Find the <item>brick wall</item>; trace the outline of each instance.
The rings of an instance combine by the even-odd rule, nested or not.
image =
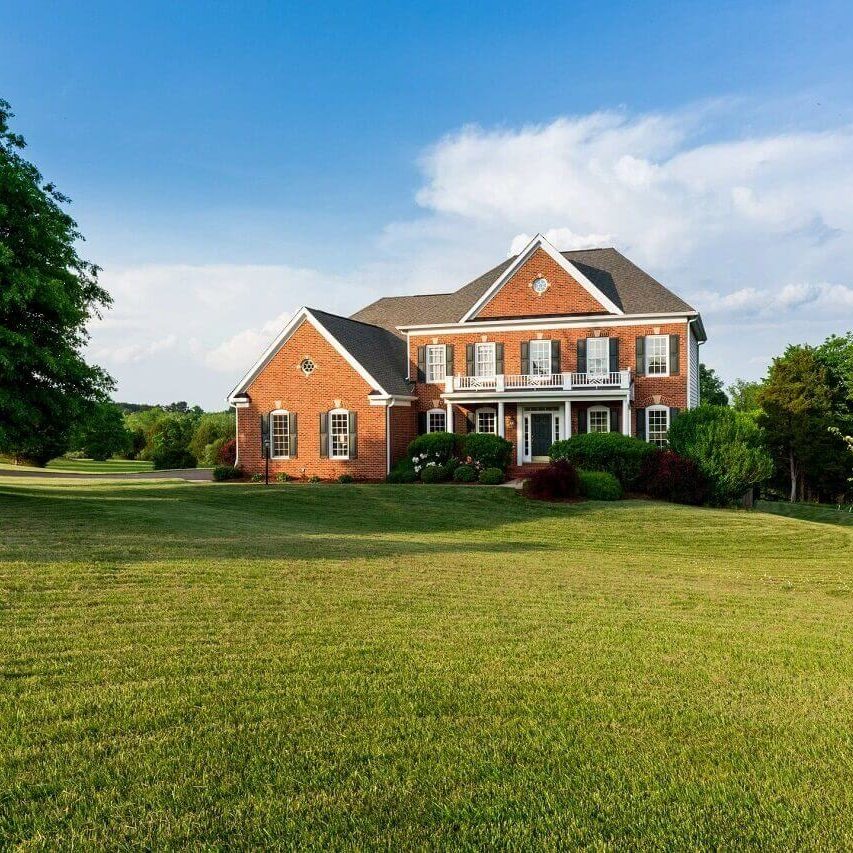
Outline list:
[[[494,318],[548,316],[575,314],[606,313],[606,309],[543,250],[539,248],[534,253],[501,288],[476,316],[480,318]],[[549,286],[543,294],[537,294],[531,287],[532,280],[541,276],[548,280]]]
[[[381,480],[386,476],[386,407],[369,405],[370,386],[309,322],[305,320],[246,390],[252,401],[248,408],[238,409],[239,464],[249,474],[264,471],[264,462],[261,449],[260,415],[279,408],[297,412],[298,434],[297,458],[285,460],[270,460],[271,477],[281,471],[296,477],[318,476],[327,480],[346,473],[358,479]],[[357,412],[357,458],[352,460],[333,460],[320,457],[319,414],[334,408],[342,408]],[[300,369],[300,361],[309,356],[315,364],[315,371],[306,377]]]
[[[391,430],[391,457],[392,465],[402,458],[406,456],[409,443],[417,436],[417,409],[414,404],[409,407],[396,405],[390,408]]]

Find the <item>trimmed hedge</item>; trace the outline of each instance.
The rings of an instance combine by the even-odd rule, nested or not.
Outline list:
[[[466,483],[472,483],[477,481],[478,477],[477,471],[471,466],[466,464],[459,465],[453,473],[453,479],[455,482]]]
[[[505,470],[511,458],[513,446],[510,441],[497,435],[485,433],[470,433],[464,437],[462,448],[462,455],[473,462],[482,469],[495,468]]]
[[[613,474],[626,489],[635,489],[639,487],[641,470],[646,459],[659,452],[655,446],[636,438],[618,433],[584,433],[553,443],[549,454],[552,461],[565,460],[580,469],[591,471],[604,471]]]
[[[413,483],[418,480],[418,476],[414,469],[410,459],[402,459],[395,464],[386,479],[386,483],[401,484]]]
[[[577,470],[571,463],[561,459],[554,462],[542,469],[537,470],[523,483],[523,495],[533,499],[551,501],[565,500],[578,497],[579,491],[579,478]]]
[[[420,476],[423,483],[437,483],[444,482],[448,477],[448,471],[445,466],[436,464],[436,465],[426,466],[421,472]]]
[[[444,464],[452,458],[460,454],[463,436],[448,432],[433,432],[418,436],[408,445],[408,455],[410,459],[424,455],[424,462],[431,461],[436,461]]]
[[[499,485],[504,482],[504,472],[501,468],[495,467],[490,467],[482,470],[479,475],[479,483],[486,485]]]
[[[346,474],[341,474],[338,478],[338,482],[341,484],[350,484],[355,482],[354,476],[344,473]]]
[[[694,460],[669,450],[665,450],[651,456],[645,461],[641,476],[642,490],[653,497],[678,503],[693,505],[700,505],[706,502],[711,494],[708,481],[698,464]]]
[[[603,471],[578,471],[581,495],[591,500],[608,501],[613,501],[621,499],[623,495],[623,490],[621,484],[613,474]]]
[[[219,465],[215,467],[214,466],[212,474],[214,481],[220,482],[242,478],[243,473],[241,469],[232,465]]]

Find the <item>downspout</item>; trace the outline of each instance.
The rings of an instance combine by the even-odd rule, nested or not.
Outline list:
[[[395,399],[391,398],[386,405],[386,474],[390,474],[391,470],[391,439],[390,416],[390,410],[395,404]]]
[[[236,404],[234,404],[235,416],[235,467],[239,467],[239,426],[238,422],[239,414],[239,409]]]

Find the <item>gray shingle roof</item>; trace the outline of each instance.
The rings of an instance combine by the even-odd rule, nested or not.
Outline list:
[[[693,308],[613,248],[602,248],[562,252],[563,256],[571,262],[626,314],[648,314],[678,312],[695,312]],[[453,323],[459,322],[464,315],[514,261],[513,256],[453,293],[431,294],[382,298],[353,314],[351,318],[395,331],[399,326]]]
[[[318,309],[308,308],[310,312],[327,330],[367,371],[389,395],[404,396],[412,394],[412,385],[406,380],[407,368],[407,351],[405,341],[396,334],[378,326],[328,313]]]

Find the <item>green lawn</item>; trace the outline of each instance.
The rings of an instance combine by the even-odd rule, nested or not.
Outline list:
[[[761,511],[809,521],[847,525],[853,526],[853,513],[850,506],[846,505],[840,510],[835,506],[817,504],[759,501],[756,508]]]
[[[45,468],[59,472],[74,472],[100,474],[105,473],[131,473],[154,470],[152,462],[140,460],[112,459],[104,461],[97,461],[89,459],[68,459],[61,457],[48,462]],[[0,466],[0,476],[3,469],[29,469],[29,466],[14,465],[8,462],[2,462]],[[35,471],[45,470],[34,468]]]
[[[41,484],[30,481],[0,485],[0,840],[35,847],[440,848],[610,846],[618,849],[851,848],[853,833],[853,530],[761,513],[708,510],[642,502],[548,506],[527,502],[513,490],[414,486],[263,486],[155,483]]]

